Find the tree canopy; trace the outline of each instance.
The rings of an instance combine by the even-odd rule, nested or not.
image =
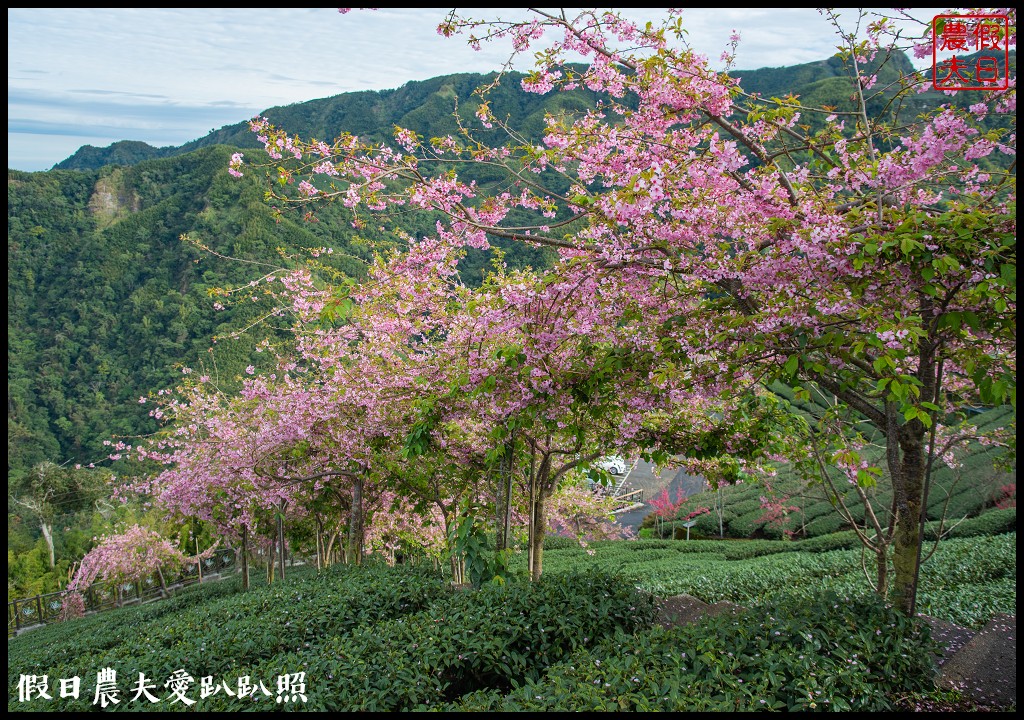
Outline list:
[[[599,98],[593,104],[547,115],[541,142],[525,137],[490,96],[501,77],[479,90],[475,127],[465,121],[454,134],[430,138],[396,125],[393,143],[366,142],[348,133],[331,142],[296,137],[258,117],[250,124],[271,159],[274,202],[311,213],[336,201],[354,210],[358,227],[419,212],[441,217],[433,233],[405,237],[410,251],[380,264],[385,283],[398,284],[388,331],[410,377],[463,367],[434,354],[465,362],[462,374],[424,382],[445,401],[420,400],[411,438],[471,409],[476,420],[495,418],[488,435],[493,444],[526,417],[539,421],[545,438],[565,433],[569,443],[540,451],[542,477],[553,456],[584,464],[590,447],[629,446],[684,455],[746,473],[768,454],[804,455],[809,441],[820,459],[865,486],[883,472],[891,477],[895,495],[887,527],[894,539],[894,597],[911,610],[919,555],[922,500],[936,442],[963,430],[967,408],[1015,402],[1015,132],[981,124],[987,117],[1015,112],[1015,86],[983,92],[969,106],[951,102],[912,118],[903,110],[930,79],[897,63],[899,36],[887,18],[831,16],[838,32],[848,101],[821,108],[794,96],[768,98],[746,92],[740,81],[687,48],[683,18],[673,11],[644,27],[605,10],[571,15],[534,11],[528,21],[475,20],[452,14],[438,29],[447,36],[467,34],[471,43],[510,36],[518,54],[536,50],[537,68],[522,81],[525,90],[542,94],[585,88]],[[522,274],[497,271],[472,295],[441,291],[466,248],[486,248],[497,237],[554,249],[559,258],[550,268]],[[788,422],[767,388],[780,380],[801,394],[824,393],[835,399],[829,421],[841,421],[842,431],[779,432]],[[856,453],[860,426],[884,436],[888,450],[884,467],[866,466]],[[349,346],[370,355],[380,351],[357,324],[342,323]],[[465,168],[482,167],[505,180],[483,186]],[[251,171],[240,152],[229,166],[235,176]],[[375,290],[347,295],[345,303],[366,304]],[[930,48],[928,24],[916,43]]]

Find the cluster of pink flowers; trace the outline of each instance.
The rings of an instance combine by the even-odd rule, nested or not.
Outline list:
[[[175,572],[190,560],[158,533],[135,524],[122,533],[103,537],[96,546],[84,556],[67,587],[69,593],[81,592],[98,580],[115,583],[140,581],[160,571]],[[192,562],[198,561],[193,557]]]
[[[394,147],[345,135],[332,145],[296,139],[259,117],[251,125],[272,162],[281,203],[307,208],[337,199],[355,211],[357,227],[378,212],[430,210],[441,218],[428,238],[394,232],[406,250],[373,263],[366,282],[354,290],[319,286],[307,272],[280,277],[299,336],[289,370],[250,377],[238,399],[199,394],[172,414],[196,428],[167,451],[167,502],[205,508],[229,497],[232,522],[253,522],[259,508],[300,505],[327,485],[377,498],[397,489],[454,512],[459,503],[485,494],[478,469],[497,438],[513,425],[537,462],[544,489],[534,502],[547,502],[558,482],[590,453],[665,442],[692,456],[691,467],[728,480],[771,472],[765,460],[800,451],[797,435],[772,439],[741,405],[749,397],[767,405],[761,386],[777,378],[823,389],[887,434],[893,419],[921,437],[936,412],[917,388],[941,366],[946,384],[971,400],[972,364],[1013,376],[1015,285],[993,267],[1014,265],[1003,243],[1015,237],[1014,194],[1001,173],[980,172],[975,160],[1015,149],[1015,134],[981,137],[977,118],[1013,106],[1015,91],[986,99],[986,111],[948,106],[901,132],[897,146],[883,148],[860,100],[877,79],[863,72],[890,24],[872,24],[868,45],[849,47],[862,73],[849,84],[855,100],[842,122],[832,111],[818,135],[801,136],[807,112],[795,99],[753,108],[740,105],[739,80],[718,73],[688,48],[673,11],[658,29],[644,29],[609,11],[580,11],[573,17],[538,12],[532,20],[495,26],[453,16],[438,29],[444,36],[486,27],[522,52],[543,38],[548,46],[523,87],[534,93],[584,87],[603,96],[599,107],[547,119],[543,142],[495,148],[453,137],[426,141],[398,128]],[[457,273],[468,248],[489,249],[493,236],[549,247],[557,259],[546,272],[513,270],[498,264],[477,291],[463,286]],[[457,173],[460,160],[510,168],[510,187],[490,196]],[[385,469],[400,455],[432,454],[432,481],[400,483]],[[869,483],[878,471],[839,439],[828,457],[854,482]],[[975,211],[985,222],[968,239],[948,228]],[[483,94],[476,110],[484,128],[501,123]],[[345,307],[344,327],[325,330],[322,314]],[[554,173],[569,175],[569,191],[544,188]],[[335,182],[328,192],[312,184],[325,173]]]

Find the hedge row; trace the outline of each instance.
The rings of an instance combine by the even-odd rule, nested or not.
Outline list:
[[[737,616],[723,615],[686,628],[658,629],[632,636],[621,635],[571,657],[551,668],[545,675],[510,692],[486,690],[467,695],[441,709],[453,711],[496,712],[592,711],[635,712],[660,711],[720,712],[775,710],[887,711],[894,709],[892,699],[902,694],[928,691],[933,681],[932,653],[936,650],[925,622],[909,619],[869,596],[845,597],[827,593],[806,601],[777,600]]]

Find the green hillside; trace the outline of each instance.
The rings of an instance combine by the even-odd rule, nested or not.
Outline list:
[[[479,103],[472,93],[480,86],[494,81],[495,74],[463,73],[407,83],[393,90],[349,92],[326,98],[266,109],[262,114],[274,124],[304,138],[332,139],[344,131],[373,140],[389,139],[394,125],[410,128],[427,137],[458,132],[452,114],[457,100],[460,117],[471,118]],[[746,93],[766,99],[793,95],[808,107],[841,106],[848,104],[851,86],[845,63],[838,55],[827,59],[794,66],[732,71]],[[59,170],[93,170],[108,164],[128,165],[156,158],[177,156],[217,144],[247,149],[259,147],[244,118],[183,145],[158,148],[136,141],[121,141],[102,149],[87,145],[53,167]],[[595,95],[584,89],[545,95],[522,92],[519,86],[524,74],[510,71],[490,96],[495,110],[528,136],[540,136],[546,112],[583,109],[594,104]],[[874,115],[889,102],[896,88],[888,86],[897,80],[899,74],[913,71],[912,64],[904,54],[876,58],[871,69],[879,75],[875,94],[868,96],[869,109]],[[904,121],[947,101],[966,107],[972,100],[969,92],[951,98],[933,90],[915,96],[912,102],[893,109]],[[815,116],[807,116],[805,122],[816,122]],[[1015,69],[1015,50],[1010,61]]]
[[[589,555],[573,542],[551,547],[548,569],[538,583],[516,578],[470,590],[453,588],[431,565],[336,566],[317,573],[310,568],[297,568],[286,581],[241,592],[239,577],[187,588],[168,600],[105,612],[31,631],[9,640],[9,710],[96,710],[96,670],[113,667],[120,682],[119,710],[186,709],[166,679],[184,671],[191,681],[181,685],[193,711],[288,709],[315,711],[738,710],[893,709],[934,693],[933,645],[926,624],[887,607],[864,591],[858,551],[804,552],[785,542],[606,542],[594,543]],[[934,617],[977,628],[995,612],[1015,612],[1015,533],[945,543],[922,574],[921,608]],[[658,598],[687,593],[708,603],[732,602],[748,610],[669,629],[655,623]],[[12,692],[24,675],[81,679],[81,696],[20,699]],[[153,699],[133,698],[129,688],[142,674],[152,686]],[[282,697],[281,676],[301,683],[301,697]],[[252,698],[238,692],[243,676],[257,688]],[[201,692],[200,679],[216,685],[219,692]]]
[[[805,540],[828,537],[833,546],[860,547],[848,521],[836,510],[835,503],[838,498],[849,507],[853,519],[859,524],[865,521],[866,506],[858,497],[855,487],[844,477],[835,477],[831,486],[809,481],[790,465],[778,463],[775,477],[751,478],[746,482],[692,495],[681,503],[672,517],[660,522],[654,514],[645,519],[642,526],[652,533],[668,537],[686,535],[681,520],[702,507],[709,510],[693,518],[691,533],[694,537],[761,538]],[[990,526],[1003,528],[1002,522],[1015,523],[1015,514],[999,516],[998,507],[1015,503],[1015,462],[1009,461],[1006,449],[970,442],[957,452],[956,468],[938,459],[934,464],[927,504],[928,514],[927,536],[932,539],[940,530],[954,538],[986,531]],[[864,490],[873,512],[880,518],[885,517],[892,503],[892,487],[884,473],[875,486]],[[970,420],[982,432],[1008,427],[1015,417],[1013,408],[1003,407],[984,411]],[[877,436],[863,456],[870,464],[884,466],[885,444]],[[819,414],[822,406],[795,400],[785,387],[777,387],[776,391],[789,397],[797,411],[813,415]],[[996,513],[979,525],[963,522],[991,510]],[[785,509],[782,514],[773,516],[766,507],[769,501]],[[715,508],[721,508],[721,519]],[[841,538],[832,535],[842,532]]]
[[[369,257],[368,249],[350,246],[347,237],[324,237],[322,228],[285,220],[277,225],[256,184],[231,180],[223,170],[230,156],[229,148],[215,147],[173,158],[90,171],[9,172],[8,296],[9,402],[9,474],[20,472],[43,459],[86,463],[104,459],[102,442],[115,434],[137,434],[154,428],[137,399],[175,383],[181,366],[204,367],[227,384],[255,359],[253,348],[263,335],[278,331],[264,325],[238,339],[213,343],[213,338],[246,326],[268,308],[266,302],[225,302],[225,311],[214,311],[212,288],[244,286],[256,276],[247,261],[280,262],[275,247],[302,248],[332,244],[356,257]],[[336,263],[340,270],[358,276],[363,265],[339,252]],[[179,239],[187,234],[232,260],[208,253]]]
[[[393,241],[372,227],[356,234],[344,207],[331,208],[320,223],[304,223],[300,217],[275,218],[255,180],[234,180],[225,172],[232,148],[216,145],[177,156],[88,171],[9,172],[8,297],[9,405],[9,476],[18,475],[44,459],[85,464],[106,458],[103,442],[113,435],[136,435],[156,429],[138,398],[175,384],[181,367],[204,368],[229,390],[245,366],[268,361],[254,349],[265,336],[283,338],[288,321],[252,324],[269,310],[270,302],[261,292],[242,300],[210,295],[216,288],[241,289],[270,270],[301,262],[280,257],[279,247],[294,253],[327,245],[335,252],[318,260],[349,277],[360,278],[374,252],[386,249]],[[544,251],[498,242],[509,250],[507,260],[514,266],[546,264]],[[462,269],[467,282],[480,282],[487,255],[476,251]],[[422,235],[432,228],[429,218],[404,219],[406,231]],[[212,252],[180,240],[185,234]],[[237,330],[252,326],[243,336],[229,337]]]

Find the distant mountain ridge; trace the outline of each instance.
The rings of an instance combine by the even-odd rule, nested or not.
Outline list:
[[[457,98],[460,108],[470,110],[476,106],[472,93],[477,87],[492,80],[496,74],[465,73],[442,76],[423,81],[412,81],[392,90],[351,92],[289,105],[270,108],[261,113],[273,123],[301,136],[331,140],[343,131],[380,138],[395,125],[412,128],[429,136],[431,124],[442,130],[450,129],[447,121]],[[52,168],[58,170],[92,170],[109,164],[128,165],[151,159],[176,156],[214,145],[226,145],[242,148],[258,148],[258,144],[249,131],[246,119],[224,126],[202,137],[179,146],[154,147],[139,141],[120,141],[103,148],[86,145]],[[834,57],[798,65],[732,72],[733,77],[741,78],[743,90],[769,98],[797,91],[802,96],[817,97],[835,90],[830,81],[844,81],[848,76],[841,57]],[[510,72],[504,80],[498,95],[517,94],[519,102],[513,119],[518,125],[528,119],[540,131],[540,118],[529,117],[550,104],[553,94],[538,96],[518,89],[523,73]],[[884,77],[894,77],[898,72],[913,72],[913,65],[905,54],[897,53],[881,66]],[[429,112],[438,113],[433,119],[428,118]]]

